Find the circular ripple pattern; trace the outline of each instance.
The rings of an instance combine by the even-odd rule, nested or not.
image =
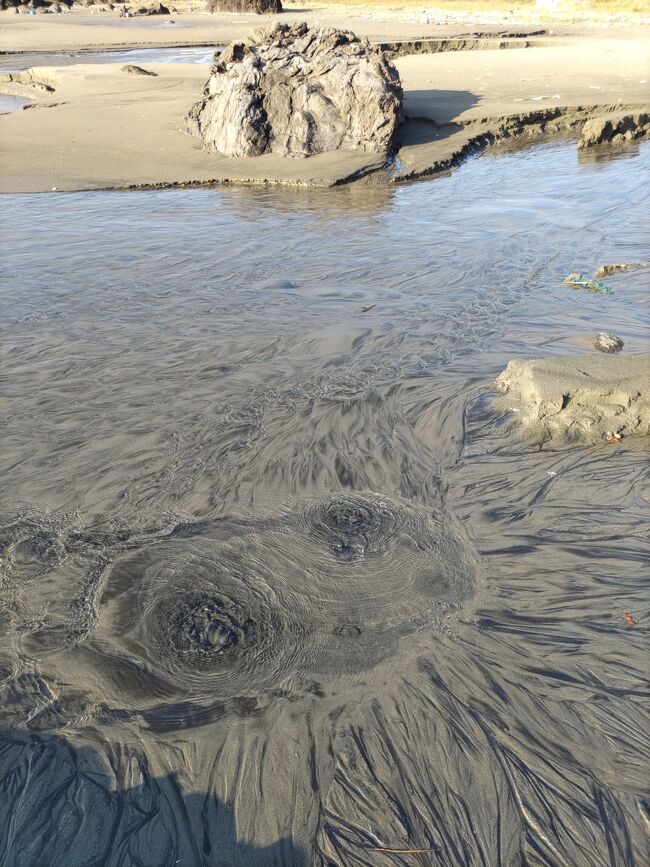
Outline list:
[[[55,569],[65,561],[67,553],[63,540],[65,535],[64,529],[65,519],[60,516],[51,516],[32,510],[8,519],[0,516],[0,553],[10,573],[23,582],[43,575]]]
[[[343,493],[328,497],[297,501],[290,513],[260,537],[267,560],[279,583],[287,582],[286,588],[302,598],[316,620],[320,621],[320,649],[314,658],[322,671],[368,668],[395,652],[398,640],[423,629],[446,629],[476,592],[477,564],[462,528],[448,516],[373,493]]]
[[[417,545],[427,544],[426,531],[419,513],[410,513],[386,498],[371,494],[343,494],[326,498],[308,501],[301,505],[297,518],[298,525],[306,537],[318,540],[337,558],[350,561],[371,553],[377,553],[392,545],[402,536]]]
[[[115,700],[126,697],[132,710],[143,712],[150,720],[165,716],[169,725],[181,724],[191,706],[194,720],[220,712],[228,704],[246,699],[253,703],[271,689],[291,689],[309,664],[308,632],[310,625],[309,616],[289,594],[278,593],[266,568],[242,554],[240,546],[213,539],[181,537],[120,558],[111,568],[100,603],[99,619],[94,644],[98,651],[102,677],[111,683]]]
[[[166,625],[175,648],[194,664],[211,664],[219,654],[223,654],[226,650],[241,647],[248,641],[255,640],[255,622],[244,614],[239,614],[231,601],[207,596],[191,598],[183,602],[176,604],[170,613]]]
[[[56,678],[93,694],[106,713],[140,716],[159,731],[201,725],[227,713],[249,714],[261,710],[280,695],[295,698],[322,689],[333,691],[344,676],[368,671],[386,659],[399,660],[399,649],[418,632],[430,636],[448,627],[474,593],[477,567],[462,529],[450,517],[374,493],[344,493],[323,498],[301,499],[284,515],[250,523],[244,520],[199,523],[115,554],[92,601],[94,631],[67,654],[55,654]]]

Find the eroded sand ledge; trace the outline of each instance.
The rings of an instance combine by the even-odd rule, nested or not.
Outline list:
[[[429,176],[454,166],[467,155],[498,141],[523,136],[533,138],[546,134],[577,134],[586,119],[613,112],[647,110],[647,48],[644,39],[597,39],[567,39],[526,49],[468,51],[400,57],[396,61],[404,87],[404,109],[408,120],[398,133],[398,151],[390,164],[376,155],[357,152],[334,152],[297,160],[270,154],[253,158],[226,158],[203,150],[200,143],[181,132],[181,122],[190,105],[198,99],[207,76],[207,66],[196,64],[142,64],[157,76],[128,76],[121,71],[122,64],[81,65],[31,70],[31,85],[0,80],[2,90],[32,97],[29,109],[0,116],[0,192],[30,192],[234,183],[333,186],[377,172],[383,181],[396,182]],[[38,88],[39,81],[55,88],[53,92]],[[591,62],[595,50],[599,56],[598,69]]]
[[[593,355],[511,361],[495,383],[502,396],[497,399],[497,404],[513,413],[529,437],[538,442],[553,440],[597,442],[606,440],[609,433],[623,437],[646,436],[650,433],[650,354],[616,356]]]

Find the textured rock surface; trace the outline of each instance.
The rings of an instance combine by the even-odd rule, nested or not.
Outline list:
[[[650,263],[646,262],[639,263],[625,262],[615,263],[604,264],[597,269],[594,276],[597,278],[608,277],[624,272],[638,270],[650,266]]]
[[[281,0],[207,0],[207,11],[213,13],[224,12],[266,14],[276,14],[282,12],[282,5]]]
[[[621,351],[624,345],[623,340],[617,336],[602,331],[597,333],[594,348],[600,352],[609,353],[613,353]]]
[[[278,25],[266,31],[256,31],[246,41],[233,43],[219,56],[204,90],[204,99],[194,105],[186,119],[186,130],[202,138],[206,146],[227,156],[256,156],[270,152],[284,156],[299,157],[336,150],[356,150],[380,153],[390,151],[395,131],[401,119],[402,90],[397,72],[382,52],[351,33],[337,30],[308,28],[306,24]]]
[[[510,361],[496,381],[496,388],[505,395],[497,401],[505,408],[517,414],[518,420],[532,438],[540,442],[559,438],[569,441],[603,441],[611,431],[626,437],[650,434],[650,355],[611,356],[589,355],[569,357]]]
[[[579,149],[603,144],[621,144],[647,137],[650,133],[650,113],[644,112],[640,112],[632,114],[620,114],[595,118],[589,120],[584,124],[578,144]]]

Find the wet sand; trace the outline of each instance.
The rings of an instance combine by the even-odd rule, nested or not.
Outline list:
[[[203,151],[200,142],[179,130],[184,114],[200,95],[208,70],[200,64],[147,64],[157,77],[135,77],[124,74],[118,64],[86,65],[33,69],[31,78],[54,87],[53,93],[43,93],[14,79],[1,85],[6,91],[35,97],[31,109],[0,116],[1,192],[18,192],[228,182],[332,186],[384,168],[384,155],[342,152],[319,155],[303,161],[268,155],[257,158],[231,159]],[[586,118],[629,106],[636,109],[647,107],[648,52],[646,40],[594,39],[584,37],[543,47],[430,54],[397,58],[396,64],[404,83],[406,123],[399,134],[400,146],[389,175],[393,181],[431,174],[456,164],[463,155],[502,138],[576,132]],[[596,52],[600,60],[596,69],[591,61]]]
[[[582,33],[530,48],[400,57],[409,116],[397,161],[388,168],[357,154],[296,161],[221,161],[178,131],[179,119],[201,90],[208,67],[145,62],[157,77],[128,77],[114,64],[46,65],[26,80],[2,83],[34,98],[34,107],[0,117],[1,190],[6,231],[1,236],[2,359],[6,373],[0,503],[0,864],[12,867],[102,865],[168,867],[515,867],[637,867],[647,858],[650,803],[647,787],[648,496],[645,439],[529,442],[498,398],[494,381],[513,358],[554,372],[552,400],[571,366],[626,367],[626,389],[644,369],[647,268],[609,274],[612,294],[581,293],[563,284],[567,272],[594,273],[605,262],[647,262],[649,143],[585,156],[569,141],[524,148],[544,131],[564,136],[593,111],[647,99],[643,31],[628,39]],[[14,44],[32,50],[180,42],[173,28],[72,15],[16,20]],[[101,191],[97,188],[228,180],[314,184],[315,189],[244,188]],[[250,19],[195,17],[189,41],[246,33]],[[434,180],[393,184],[449,167],[500,136],[523,144],[518,153],[489,152]],[[340,23],[394,39],[391,15],[368,19],[354,14]],[[613,359],[587,351],[603,328],[621,336],[624,351]],[[398,21],[405,37],[438,30]],[[370,170],[365,181],[325,188]]]
[[[37,70],[34,74],[41,80],[54,82],[56,90],[29,110],[0,117],[0,157],[3,167],[0,179],[1,192],[65,190],[220,182],[239,180],[262,183],[269,181],[320,186],[329,186],[355,173],[384,165],[383,156],[354,153],[326,153],[305,161],[288,160],[269,155],[254,159],[228,159],[203,150],[200,141],[180,131],[180,124],[187,110],[200,96],[209,69],[201,64],[146,64],[146,68],[156,72],[156,77],[130,76],[121,71],[121,65],[103,64]],[[14,92],[25,93],[25,88],[13,85]],[[49,144],[43,148],[43,135]]]
[[[648,632],[646,455],[631,442],[531,446],[494,405],[494,380],[511,358],[585,356],[573,338],[606,327],[623,338],[628,359],[645,349],[646,275],[640,269],[608,276],[613,294],[580,293],[562,284],[569,270],[593,273],[601,263],[646,260],[647,145],[586,165],[568,143],[468,161],[448,177],[399,186],[303,190],[234,188],[3,196],[2,362],[6,375],[0,506],[0,850],[7,865],[60,864],[263,867],[384,867],[642,864],[646,849],[648,740],[644,739]],[[381,847],[425,850],[409,855],[378,853]]]

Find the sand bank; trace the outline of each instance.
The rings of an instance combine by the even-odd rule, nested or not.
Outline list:
[[[483,14],[479,12],[461,13],[452,10],[424,16],[421,11],[394,10],[355,6],[324,6],[311,3],[304,7],[285,4],[285,11],[280,15],[247,15],[195,12],[175,13],[171,16],[153,16],[145,18],[119,19],[117,11],[76,10],[59,15],[24,16],[0,11],[0,52],[99,50],[107,48],[177,46],[223,44],[244,37],[255,27],[270,26],[279,21],[289,24],[305,20],[311,25],[328,26],[351,30],[379,42],[393,42],[407,39],[424,40],[436,37],[466,37],[478,32],[513,36],[550,27],[558,32],[558,22],[538,11],[526,16]],[[584,24],[563,23],[561,33],[586,30]],[[616,29],[623,34],[630,28],[630,21],[622,20]],[[588,28],[598,34],[599,26]]]
[[[397,158],[389,163],[380,155],[337,151],[301,161],[269,155],[250,159],[228,159],[202,151],[200,142],[179,131],[184,114],[199,96],[207,75],[207,67],[195,64],[144,64],[157,73],[156,77],[125,76],[119,64],[83,65],[33,70],[31,89],[5,79],[0,86],[5,92],[34,97],[29,109],[0,116],[0,155],[3,165],[0,187],[2,193],[201,183],[268,183],[331,186],[384,169],[383,178],[394,182],[429,175],[454,165],[465,155],[500,139],[579,130],[583,120],[612,110],[648,108],[647,81],[650,75],[645,39],[567,38],[533,48],[424,54],[397,58],[396,63],[404,85],[404,107],[408,120],[400,132]],[[55,88],[53,93],[37,89],[40,80]]]
[[[439,56],[423,55],[400,58],[397,63],[405,90],[404,106],[407,117],[418,120],[405,126],[399,156],[401,163],[396,179],[420,177],[453,165],[465,154],[498,140],[523,135],[530,137],[576,131],[587,118],[625,107],[640,108],[648,104],[649,57],[646,40],[605,40],[571,38],[558,43],[527,50],[462,52]],[[594,54],[599,57],[598,67],[593,64]]]
[[[302,185],[327,186],[383,165],[384,156],[353,152],[335,152],[318,155],[307,160],[284,159],[271,155],[250,159],[227,158],[202,150],[202,142],[180,131],[180,123],[188,108],[199,98],[207,75],[206,67],[195,64],[146,64],[146,68],[157,73],[155,77],[123,74],[120,64],[74,66],[32,71],[33,78],[55,84],[55,92],[37,100],[29,109],[0,116],[0,150],[2,165],[0,191],[8,192],[91,189],[237,181],[252,183],[272,182]],[[13,85],[13,92],[23,94],[25,88]]]
[[[528,435],[541,442],[553,439],[594,442],[605,441],[610,432],[624,437],[649,435],[650,431],[650,395],[647,390],[650,379],[650,355],[609,356],[589,355],[511,361],[496,382],[497,388],[506,394],[497,402],[514,412]]]

